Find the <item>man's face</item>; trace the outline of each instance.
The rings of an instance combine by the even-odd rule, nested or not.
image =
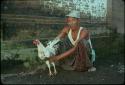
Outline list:
[[[79,20],[75,18],[71,17],[68,17],[67,19],[67,23],[70,27],[74,27],[78,25]]]

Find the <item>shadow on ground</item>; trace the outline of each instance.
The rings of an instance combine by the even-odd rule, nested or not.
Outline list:
[[[3,84],[120,84],[124,83],[124,65],[123,58],[119,58],[117,61],[115,58],[115,62],[112,58],[112,60],[108,60],[109,58],[104,60],[103,58],[99,59],[99,57],[96,62],[97,62],[96,65],[97,70],[94,72],[84,72],[68,71],[64,70],[58,66],[57,65],[58,74],[52,77],[49,77],[48,75],[48,71],[47,67],[45,70],[38,70],[33,74],[29,74],[31,73],[27,71],[27,72],[21,74],[21,72],[25,70],[24,69],[22,70],[18,67],[17,66],[14,74],[13,72],[15,71],[7,71],[10,73],[2,73],[1,76],[1,80]]]

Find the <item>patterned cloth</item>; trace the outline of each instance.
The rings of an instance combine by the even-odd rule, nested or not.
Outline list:
[[[90,61],[88,55],[88,51],[90,50],[87,49],[87,45],[86,40],[82,40],[84,41],[81,41],[78,43],[77,50],[71,55],[67,57],[58,63],[61,65],[66,65],[71,66],[74,70],[79,71],[87,71],[91,66],[92,68],[92,65]],[[66,51],[67,51],[73,47],[73,46],[70,41],[68,37],[65,38],[65,39],[60,42],[59,43],[59,47],[57,51],[58,51],[57,54],[57,55],[65,52]]]

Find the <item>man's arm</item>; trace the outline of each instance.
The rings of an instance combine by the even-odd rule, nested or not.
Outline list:
[[[63,39],[67,34],[69,29],[68,27],[64,27],[60,34],[55,38]]]
[[[74,47],[67,51],[59,55],[51,57],[49,60],[51,61],[49,62],[56,61],[63,59],[67,57],[75,52],[78,44],[81,40],[86,39],[87,39],[87,37],[89,33],[87,30],[85,30],[81,32],[80,35],[81,35],[80,38],[76,43]]]
[[[67,51],[59,55],[51,57],[49,60],[50,62],[55,61],[57,61],[65,58],[74,53],[76,49],[76,46],[74,46],[74,47]]]

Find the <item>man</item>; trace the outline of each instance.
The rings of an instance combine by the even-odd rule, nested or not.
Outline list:
[[[58,38],[61,40],[62,40],[62,42],[59,46],[58,53],[57,55],[49,58],[50,62],[55,61],[53,62],[60,61],[63,68],[67,70],[67,69],[79,71],[86,71],[93,66],[92,65],[92,64],[89,59],[87,52],[87,48],[85,43],[89,38],[89,31],[84,28],[79,26],[80,20],[80,14],[79,12],[74,10],[75,11],[71,11],[68,15],[65,16],[67,16],[66,23],[67,21],[67,26],[64,27],[61,32],[57,37]]]

